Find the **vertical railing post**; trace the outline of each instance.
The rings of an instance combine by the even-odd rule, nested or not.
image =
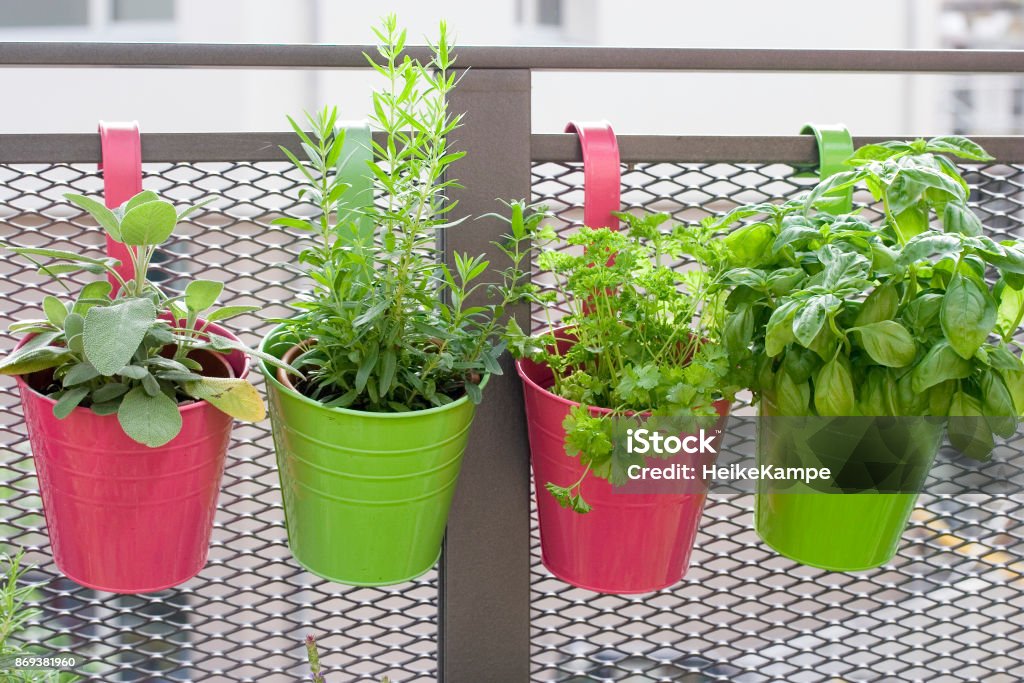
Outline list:
[[[529,681],[530,659],[530,536],[528,444],[519,381],[506,355],[503,376],[493,376],[477,413],[450,515],[441,566],[439,589],[439,680],[445,683],[476,683],[498,680],[510,683]],[[503,210],[496,198],[530,200],[530,149],[531,115],[530,71],[469,69],[451,96],[451,112],[466,112],[464,124],[452,137],[467,156],[452,166],[452,173],[466,188],[451,192],[458,203],[451,218],[480,215]],[[492,244],[509,231],[507,225],[489,217],[464,223],[440,234],[446,260],[451,261],[453,252],[487,253],[491,263],[490,282],[498,282],[506,259]],[[524,329],[528,329],[529,308],[523,305],[512,311]]]

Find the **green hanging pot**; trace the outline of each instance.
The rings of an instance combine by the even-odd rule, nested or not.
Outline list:
[[[274,369],[262,363],[268,389],[270,412],[290,548],[297,562],[316,575],[340,583],[362,586],[379,586],[408,581],[431,569],[438,560],[449,510],[476,407],[465,396],[444,407],[400,413],[381,413],[326,407],[280,382]],[[279,326],[266,335],[260,349],[280,359],[295,343]]]
[[[837,485],[824,493],[821,486],[790,481],[758,480],[755,508],[755,527],[759,536],[777,552],[804,565],[835,571],[859,571],[878,567],[893,559],[916,502],[917,492],[925,480],[942,440],[942,421],[931,418],[842,418],[831,420],[811,415],[804,418],[778,417],[769,399],[762,399],[757,444],[758,465],[793,467],[813,465],[831,467]]]

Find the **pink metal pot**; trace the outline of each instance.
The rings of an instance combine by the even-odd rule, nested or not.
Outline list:
[[[195,576],[205,565],[233,418],[202,401],[180,405],[183,426],[180,434],[163,447],[149,448],[130,439],[120,428],[116,415],[98,416],[87,408],[77,408],[63,420],[52,415],[54,401],[34,390],[24,378],[17,377],[53,555],[59,571],[82,586],[117,593],[148,593],[176,586]],[[236,377],[246,377],[250,359],[239,351],[223,355]],[[235,340],[235,336],[213,323],[208,330]]]
[[[548,481],[565,484],[578,480],[585,471],[578,458],[566,456],[563,422],[570,410],[578,404],[555,395],[549,389],[555,381],[548,366],[521,359],[515,364],[523,385],[539,520],[543,564],[555,576],[575,586],[602,593],[628,594],[657,591],[678,583],[686,572],[706,497],[706,492],[617,493],[609,482],[589,474],[583,484],[583,496],[592,507],[591,512],[580,514],[562,507],[544,487]],[[717,401],[714,406],[720,416],[727,416],[729,409],[728,401]],[[608,409],[590,407],[592,415],[608,414]]]

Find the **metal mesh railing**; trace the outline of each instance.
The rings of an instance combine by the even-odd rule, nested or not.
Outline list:
[[[923,497],[897,559],[882,569],[856,574],[834,574],[795,565],[762,545],[751,529],[752,497],[719,493],[708,504],[688,577],[676,588],[639,597],[600,596],[566,586],[541,568],[535,528],[532,577],[532,679],[540,681],[829,681],[833,680],[1024,681],[1021,616],[1024,611],[1024,500],[997,496]],[[33,600],[43,611],[32,627],[31,640],[52,650],[71,650],[87,657],[92,681],[295,681],[305,672],[302,635],[319,634],[330,681],[372,680],[386,673],[399,683],[437,678],[438,619],[437,574],[388,589],[348,588],[315,578],[297,567],[287,550],[269,424],[235,426],[208,568],[182,588],[147,596],[118,597],[87,590],[58,576],[51,560],[18,400],[11,382],[0,386],[0,533],[8,547],[25,547],[41,586]],[[286,163],[146,164],[145,185],[181,203],[215,195],[219,199],[178,234],[155,269],[171,288],[184,269],[227,282],[225,300],[262,306],[259,316],[240,317],[230,326],[252,344],[268,326],[261,320],[285,314],[296,277],[280,265],[293,260],[303,236],[268,224],[280,212],[293,210],[297,179]],[[747,202],[795,193],[813,180],[794,178],[790,165],[712,163],[639,165],[623,168],[625,205],[667,211],[685,222]],[[101,233],[61,199],[62,192],[101,193],[101,180],[92,165],[0,165],[0,239],[24,245],[101,249]],[[989,165],[969,172],[978,209],[996,234],[1024,234],[1024,166]],[[577,228],[582,216],[582,173],[578,164],[544,163],[533,165],[533,200],[546,203],[559,215],[561,231]],[[0,317],[5,322],[37,312],[42,296],[60,290],[23,261],[5,256],[0,263]],[[0,336],[0,353],[12,348],[14,337]],[[493,681],[503,682],[501,663],[495,661]]]
[[[857,573],[832,573],[798,565],[763,544],[753,530],[753,496],[714,491],[709,497],[687,577],[673,589],[643,596],[607,596],[573,588],[551,577],[541,565],[538,532],[533,526],[532,665],[534,680],[585,683],[600,681],[737,681],[742,683],[853,681],[1024,681],[1024,592],[1024,500],[1015,495],[922,495],[897,558],[881,569]],[[737,205],[794,195],[814,183],[814,178],[796,177],[793,167],[783,164],[659,164],[622,165],[624,207],[669,212],[680,222],[695,222],[712,212],[725,212]],[[991,165],[972,168],[966,176],[974,189],[972,200],[995,238],[1024,235],[1024,166]],[[558,232],[579,229],[582,219],[583,181],[582,164],[544,163],[533,165],[533,201],[547,205],[556,215]],[[752,439],[735,438],[730,448],[753,454]],[[534,310],[534,323],[541,326],[544,316]],[[1019,439],[1005,447],[1020,450]]]
[[[414,582],[391,588],[349,588],[320,579],[299,568],[288,551],[269,422],[234,427],[207,568],[181,588],[150,595],[119,597],[82,588],[59,575],[52,563],[17,393],[11,381],[0,385],[0,532],[5,549],[25,547],[28,561],[38,565],[30,579],[46,583],[35,592],[34,603],[43,610],[30,631],[31,641],[50,651],[72,652],[85,658],[91,681],[291,682],[305,676],[304,634],[317,633],[326,667],[353,680],[378,680],[385,674],[400,682],[436,680],[437,576],[434,571]],[[180,229],[162,253],[152,275],[173,289],[182,271],[227,283],[222,300],[261,306],[260,315],[235,318],[229,326],[253,346],[268,326],[263,319],[285,315],[295,276],[280,264],[293,262],[303,238],[296,232],[268,225],[284,209],[294,209],[297,179],[289,164],[265,163],[146,164],[143,184],[180,204],[216,196],[214,204]],[[61,197],[64,191],[100,195],[103,185],[94,165],[0,165],[0,239],[14,244],[89,250],[94,256],[102,247],[102,233]],[[59,285],[35,274],[35,268],[21,259],[6,254],[0,262],[0,321],[37,316],[42,296],[62,293]],[[16,340],[6,332],[0,339],[0,353],[6,353]]]

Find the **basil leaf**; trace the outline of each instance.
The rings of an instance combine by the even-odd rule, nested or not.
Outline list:
[[[940,311],[940,323],[946,338],[954,350],[963,358],[971,359],[994,328],[996,321],[996,306],[991,294],[973,279],[957,274],[951,281],[944,297]]]
[[[826,416],[850,416],[855,414],[855,398],[853,382],[849,370],[845,364],[845,359],[837,357],[826,363],[819,371],[814,381],[814,405],[819,415]]]
[[[890,320],[885,320],[856,328],[855,331],[859,333],[862,346],[870,357],[877,363],[884,366],[897,368],[907,366],[914,362],[917,352],[917,346],[907,329],[897,322]]]

